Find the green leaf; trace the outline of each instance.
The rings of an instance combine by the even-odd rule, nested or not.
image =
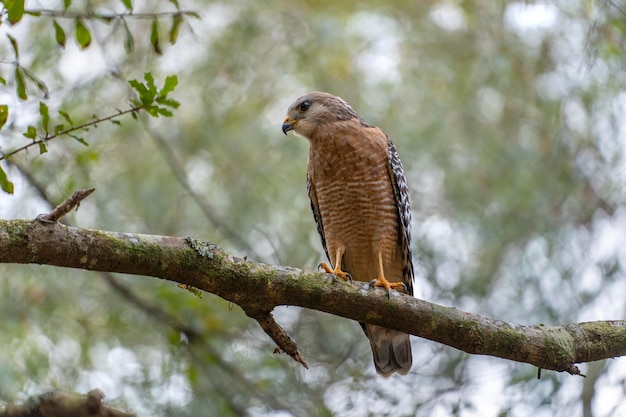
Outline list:
[[[76,19],[76,25],[75,34],[76,40],[79,45],[81,49],[85,49],[90,46],[91,40],[91,34],[89,30],[80,19]]]
[[[104,16],[98,15],[94,18],[107,24],[111,23],[114,19],[114,17],[110,16]]]
[[[25,0],[4,0],[3,2],[8,14],[8,19],[11,25],[14,25],[19,22],[22,18],[24,14],[24,6]]]
[[[15,77],[17,93],[19,98],[23,100],[27,100],[28,97],[26,91],[25,78],[24,73],[22,67],[18,66],[16,66],[15,71]]]
[[[169,98],[160,98],[156,101],[160,104],[176,109],[180,107],[180,103],[177,101],[173,99]]]
[[[41,154],[46,153],[47,151],[47,146],[45,142],[43,141],[39,141],[41,142],[38,142],[40,153]]]
[[[156,110],[158,108],[155,106],[145,106],[144,109],[144,111],[153,117],[158,117],[158,114]]]
[[[71,5],[72,3],[72,0],[63,0],[63,6],[66,11]]]
[[[6,80],[2,77],[0,75],[0,84],[5,85],[6,85]]]
[[[90,145],[81,137],[75,136],[77,135],[67,134],[71,137],[83,145],[88,147]]]
[[[9,114],[9,110],[8,105],[4,104],[0,106],[0,130],[5,125],[8,119]]]
[[[36,139],[37,135],[36,129],[34,126],[30,125],[29,125],[26,132],[23,133],[23,136],[30,139]]]
[[[173,113],[169,110],[163,107],[157,107],[156,110],[157,115],[161,115],[167,117],[172,117],[173,115]]]
[[[58,113],[73,127],[74,124],[73,123],[71,119],[69,114],[66,112],[62,110],[58,110]]]
[[[130,101],[137,107],[142,107],[146,108],[152,105],[158,92],[156,87],[154,83],[154,78],[150,72],[146,72],[144,75],[145,83],[142,83],[136,80],[130,80],[129,85],[138,92],[139,96],[139,103],[135,99]]]
[[[177,14],[173,16],[172,21],[172,25],[169,32],[169,40],[170,44],[174,45],[176,43],[179,33],[181,25],[182,24],[184,20],[182,14]]]
[[[56,124],[54,130],[54,134],[57,135],[61,134],[62,131],[65,130],[65,126],[62,124]]]
[[[151,92],[156,92],[156,86],[154,82],[154,78],[151,72],[148,72],[144,73],[144,79],[148,88]]]
[[[65,48],[66,39],[66,35],[62,27],[58,24],[56,20],[53,20],[53,24],[55,32],[55,37],[57,44],[58,44],[63,48]]]
[[[49,91],[47,85],[32,72],[24,68],[23,67],[24,74],[25,76],[36,84],[39,89],[43,94],[46,99],[49,95]]]
[[[14,51],[15,57],[17,60],[19,57],[19,51],[18,44],[15,38],[9,34],[7,34],[7,36],[9,39]]]
[[[160,55],[162,54],[162,49],[161,51],[159,36],[158,19],[154,18],[152,22],[151,29],[151,33],[150,37],[151,43],[155,52],[156,53]]]
[[[181,8],[179,6],[179,4],[177,0],[169,0],[171,4],[172,3],[177,9]]]
[[[131,80],[128,81],[129,85],[139,93],[141,94],[141,89],[145,90],[145,86],[137,80],[135,79]]]
[[[6,174],[0,165],[0,188],[2,188],[5,192],[9,194],[13,194],[14,190],[14,186],[12,182],[8,181]]]
[[[127,9],[127,10],[132,11],[133,7],[132,2],[132,0],[121,0],[124,5]]]
[[[178,79],[177,75],[171,75],[167,77],[166,78],[164,84],[160,92],[160,96],[163,97],[167,96],[167,95],[175,89],[178,83]]]
[[[151,104],[153,100],[150,97],[150,93],[146,86],[136,80],[132,80],[128,82],[131,86],[133,88],[138,92],[139,96],[139,100],[130,100],[136,107],[140,107]]]
[[[126,53],[129,54],[133,52],[134,48],[134,39],[128,27],[126,20],[122,20],[123,30],[124,28],[125,38],[124,45]]]
[[[185,289],[192,294],[201,299],[202,297],[202,292],[198,289],[192,286],[185,284],[179,284],[178,287],[182,289]]]
[[[48,134],[49,132],[49,111],[48,107],[44,102],[40,101],[40,106],[39,110],[40,114],[42,117],[42,127],[45,133]]]

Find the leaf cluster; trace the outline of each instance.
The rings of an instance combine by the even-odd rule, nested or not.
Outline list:
[[[123,29],[125,36],[125,47],[127,54],[134,50],[134,38],[128,26],[128,19],[152,19],[150,34],[150,41],[155,53],[162,54],[162,45],[159,20],[168,17],[172,19],[168,39],[171,44],[175,44],[186,16],[198,17],[197,13],[181,10],[177,1],[169,0],[176,8],[176,12],[138,14],[133,12],[134,6],[132,0],[119,0],[126,9],[125,13],[105,14],[88,11],[76,12],[71,9],[72,0],[64,0],[60,10],[43,9],[25,10],[25,0],[2,0],[0,4],[0,25],[5,21],[12,25],[16,25],[27,15],[43,18],[51,18],[55,41],[61,48],[65,48],[68,37],[65,28],[59,23],[59,19],[68,19],[74,22],[74,39],[82,51],[92,44],[92,30],[87,22],[118,23]],[[0,155],[0,161],[36,145],[39,149],[40,155],[48,151],[48,141],[61,136],[68,136],[88,147],[88,143],[79,132],[86,132],[92,126],[96,127],[98,123],[108,121],[114,124],[121,124],[119,118],[129,112],[135,119],[140,111],[144,111],[153,117],[171,117],[180,104],[169,96],[179,82],[176,76],[167,77],[162,88],[157,88],[151,73],[147,71],[144,76],[145,83],[135,80],[129,81],[130,86],[137,94],[137,98],[132,99],[130,107],[103,117],[93,114],[90,119],[81,123],[74,123],[69,112],[61,109],[57,110],[57,116],[52,119],[50,109],[44,101],[39,102],[39,123],[28,125],[22,136],[32,141],[27,144]],[[35,87],[45,100],[49,97],[49,90],[46,84],[36,73],[20,64],[20,51],[18,39],[7,32],[7,37],[14,55],[14,60],[9,64],[14,66],[13,75],[16,97],[21,100],[29,100],[29,84]],[[14,186],[0,165],[0,188],[7,193],[13,193]],[[11,112],[8,104],[0,104],[0,131],[9,121]],[[0,84],[7,85],[7,80],[0,74]]]
[[[0,2],[4,8],[3,13],[10,24],[14,25],[20,22],[25,14],[37,17],[51,17],[54,31],[54,36],[58,45],[64,48],[68,37],[65,30],[58,20],[63,19],[68,19],[73,21],[74,38],[81,49],[87,49],[92,43],[92,30],[86,22],[91,21],[96,21],[108,24],[115,24],[122,28],[125,36],[125,49],[130,54],[134,49],[134,37],[128,25],[128,20],[139,19],[151,19],[150,41],[155,53],[162,54],[162,37],[159,20],[170,17],[171,21],[167,34],[168,42],[173,45],[177,42],[181,27],[187,17],[199,18],[198,14],[192,11],[181,10],[178,1],[174,0],[169,1],[177,10],[173,12],[149,13],[134,13],[134,6],[132,0],[119,0],[127,11],[123,13],[100,13],[91,11],[77,12],[71,10],[72,0],[64,0],[62,10],[40,9],[25,9],[24,0],[6,0]]]
[[[174,90],[178,83],[178,76],[172,75],[167,77],[162,88],[156,87],[153,76],[150,72],[145,72],[143,83],[137,80],[130,80],[129,84],[136,92],[138,97],[131,100],[131,107],[125,110],[119,110],[113,114],[103,117],[93,114],[90,120],[76,125],[68,112],[59,108],[57,121],[52,123],[48,105],[44,101],[39,101],[39,121],[37,125],[29,125],[22,134],[26,138],[31,140],[31,142],[3,155],[0,155],[0,161],[36,145],[39,147],[40,154],[47,152],[48,141],[63,136],[69,136],[85,146],[89,146],[84,137],[78,135],[78,132],[87,132],[90,127],[94,127],[103,122],[110,122],[117,125],[121,125],[120,117],[129,113],[136,119],[139,112],[144,111],[152,117],[173,117],[173,112],[169,109],[176,109],[180,106],[179,102],[169,96]],[[8,179],[0,165],[0,188],[7,193],[13,193],[14,185]],[[9,118],[9,108],[5,105],[0,105],[0,130]]]
[[[130,85],[138,94],[138,98],[130,100],[136,109],[140,109],[145,111],[153,117],[165,116],[170,118],[173,114],[170,109],[176,109],[180,106],[179,102],[169,97],[169,95],[176,87],[178,83],[178,77],[174,75],[166,77],[163,87],[159,89],[155,85],[153,75],[148,71],[144,75],[145,84],[135,80],[128,81]],[[133,117],[136,117],[136,112],[132,112]]]

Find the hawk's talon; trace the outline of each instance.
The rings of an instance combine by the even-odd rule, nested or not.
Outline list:
[[[349,273],[343,271],[339,268],[331,269],[325,262],[321,262],[317,267],[318,271],[320,268],[325,271],[324,272],[332,274],[333,280],[334,283],[336,281],[338,277],[343,279],[344,281],[348,281],[351,283],[353,282],[352,277]]]
[[[373,287],[380,286],[384,287],[384,285],[374,285],[378,282],[380,282],[380,280],[378,279],[372,279],[368,284],[369,289],[372,289]],[[386,294],[388,299],[390,300],[391,296],[391,288],[386,288]]]
[[[396,288],[396,290],[400,287],[402,287],[405,293],[409,290],[407,286],[404,282],[389,282],[386,278],[382,277],[375,279],[371,280],[368,285],[369,289],[376,287],[381,287],[386,290],[387,298],[390,299],[391,297],[391,290]]]

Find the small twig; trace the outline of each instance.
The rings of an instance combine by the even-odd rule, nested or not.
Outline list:
[[[266,333],[278,346],[278,351],[283,351],[307,369],[310,369],[305,358],[298,349],[297,345],[284,329],[276,322],[271,312],[260,312],[256,311],[252,312],[244,310],[248,316],[255,319]]]
[[[134,106],[122,111],[118,110],[117,113],[110,115],[100,119],[96,119],[79,125],[70,127],[52,134],[46,134],[45,137],[37,139],[7,153],[0,155],[0,160],[5,160],[16,154],[41,143],[46,143],[52,140],[79,130],[85,130],[92,126],[96,126],[100,123],[106,122],[129,113],[136,113],[145,108],[141,106],[136,107]]]
[[[564,370],[567,372],[571,375],[576,375],[586,378],[586,375],[581,373],[578,367],[573,364],[571,364]]]
[[[73,193],[73,195],[68,198],[56,207],[48,214],[42,214],[36,217],[40,221],[50,223],[56,222],[62,217],[71,211],[74,207],[78,208],[80,202],[94,192],[96,190],[93,188],[89,189],[78,190]]]
[[[184,10],[180,10],[169,12],[145,13],[135,13],[131,12],[123,13],[106,13],[84,12],[77,12],[64,10],[44,9],[31,9],[29,10],[25,10],[26,13],[56,18],[62,18],[75,19],[79,18],[88,19],[99,19],[107,21],[114,19],[152,19],[165,18],[179,16],[187,16],[196,18],[200,18],[198,12]]]

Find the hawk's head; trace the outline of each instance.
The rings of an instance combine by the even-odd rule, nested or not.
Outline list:
[[[310,139],[316,132],[319,127],[331,123],[353,119],[361,119],[354,111],[343,99],[328,93],[320,92],[310,92],[296,99],[290,106],[282,125],[282,129],[285,134],[291,130],[300,135]]]

